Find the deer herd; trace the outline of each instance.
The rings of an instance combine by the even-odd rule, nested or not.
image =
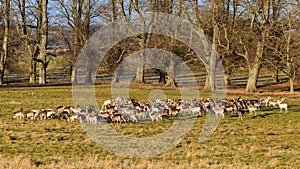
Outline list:
[[[130,98],[122,98],[118,97],[112,100],[106,100],[101,107],[101,109],[96,109],[94,105],[89,104],[84,107],[80,105],[72,106],[66,106],[62,105],[55,108],[57,109],[50,109],[32,110],[25,112],[22,108],[14,114],[13,119],[20,118],[30,120],[62,119],[72,122],[79,121],[77,122],[84,123],[97,124],[102,122],[109,123],[143,122],[144,121],[155,121],[172,118],[179,116],[190,115],[200,117],[206,114],[214,114],[218,118],[225,118],[225,112],[227,117],[237,117],[242,120],[247,112],[256,116],[258,110],[262,111],[262,108],[270,110],[270,109],[279,108],[280,113],[284,110],[286,114],[288,111],[288,106],[286,103],[282,103],[285,98],[273,99],[270,97],[259,99],[248,100],[240,97],[236,99],[213,99],[209,98],[205,99],[190,99],[186,100],[180,99],[176,100],[172,99],[158,99],[152,100],[147,103],[140,102],[139,100]]]

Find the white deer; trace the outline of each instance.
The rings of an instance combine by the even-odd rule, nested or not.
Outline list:
[[[285,108],[285,113],[289,112],[288,111],[288,105],[286,104],[279,104],[280,112],[281,113],[283,108],[284,110]]]
[[[111,100],[108,100],[104,101],[104,102],[102,106],[102,110],[106,111],[106,107],[109,105],[112,105],[112,101]]]

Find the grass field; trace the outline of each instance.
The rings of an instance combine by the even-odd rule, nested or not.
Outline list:
[[[300,168],[300,98],[296,95],[289,95],[282,93],[261,93],[259,97],[270,95],[277,98],[284,95],[286,99],[284,102],[289,104],[289,113],[280,113],[278,108],[260,110],[256,117],[247,113],[243,122],[235,116],[226,115],[207,142],[199,144],[198,137],[207,116],[198,118],[193,128],[179,144],[161,155],[147,158],[130,158],[112,154],[97,146],[87,135],[79,123],[69,123],[64,120],[55,120],[35,121],[19,119],[11,119],[15,111],[22,107],[26,112],[31,109],[52,108],[61,105],[73,105],[72,92],[72,86],[54,86],[50,87],[34,87],[0,88],[0,168],[119,168],[241,168]],[[172,119],[148,123],[111,124],[115,129],[121,133],[130,137],[137,137],[141,138],[153,136],[166,130],[173,124]],[[100,104],[105,100],[111,98],[110,85],[98,85],[96,89],[97,100]],[[129,96],[145,101],[149,98],[151,89],[145,89],[131,88]],[[178,90],[166,90],[164,92],[168,98],[180,98]],[[235,92],[229,92],[228,98],[241,96],[245,98],[252,98],[256,96]],[[202,97],[210,97],[210,92],[200,92]]]

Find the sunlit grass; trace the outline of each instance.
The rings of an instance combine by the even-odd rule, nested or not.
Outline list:
[[[90,139],[79,123],[69,123],[64,120],[56,120],[36,121],[17,119],[12,119],[14,112],[22,107],[26,112],[31,109],[52,108],[61,105],[73,105],[72,87],[68,86],[56,87],[0,88],[0,104],[1,108],[0,119],[0,166],[7,168],[32,168],[36,167],[51,168],[202,168],[249,168],[300,168],[300,113],[299,98],[292,95],[285,95],[286,100],[284,102],[289,104],[289,113],[280,113],[278,108],[259,110],[256,117],[247,113],[243,121],[239,120],[237,116],[227,115],[221,120],[216,130],[204,144],[199,143],[199,135],[205,122],[205,116],[197,118],[193,128],[177,146],[156,157],[133,159],[112,154],[104,150]],[[144,123],[111,124],[111,126],[121,133],[132,138],[145,138],[154,136],[167,130],[172,124],[173,120],[163,120],[163,121]],[[128,96],[147,102],[151,96],[152,89],[130,88]],[[96,97],[99,105],[105,100],[111,98],[111,89],[109,85],[96,86]],[[166,89],[161,91],[169,98],[181,98],[178,90]],[[257,96],[245,95],[241,92],[236,95],[229,93],[228,98],[241,96],[244,98],[265,97],[261,94]],[[200,97],[209,97],[211,93],[200,91]],[[280,97],[279,93],[273,97]]]

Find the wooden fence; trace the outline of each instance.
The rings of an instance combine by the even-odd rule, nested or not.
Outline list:
[[[200,83],[204,83],[205,81],[205,73],[185,74],[184,73],[179,75],[175,75],[175,80],[180,84],[184,85],[184,84],[188,85],[195,82]],[[6,84],[10,84],[29,83],[29,76],[15,75],[11,75],[7,76],[4,76],[4,83]],[[54,74],[48,74],[47,77],[47,81],[53,83],[69,82],[70,80],[70,74],[60,73],[56,73]],[[159,78],[159,75],[155,73],[151,72],[147,72],[146,74],[145,72],[145,81],[148,82],[158,82]],[[258,77],[258,83],[268,84],[274,81],[273,77],[270,75],[263,75]],[[97,74],[95,77],[97,82],[100,81],[111,81],[112,79],[112,75],[106,74]],[[233,84],[246,84],[247,80],[247,77],[232,77],[231,80]],[[120,80],[123,81],[129,81],[134,80],[135,74],[126,74],[121,76],[120,75]],[[288,81],[288,77],[282,74],[278,77],[280,82],[284,82]],[[223,76],[216,77],[217,81],[222,81]],[[82,78],[84,78],[84,75],[82,75]]]

